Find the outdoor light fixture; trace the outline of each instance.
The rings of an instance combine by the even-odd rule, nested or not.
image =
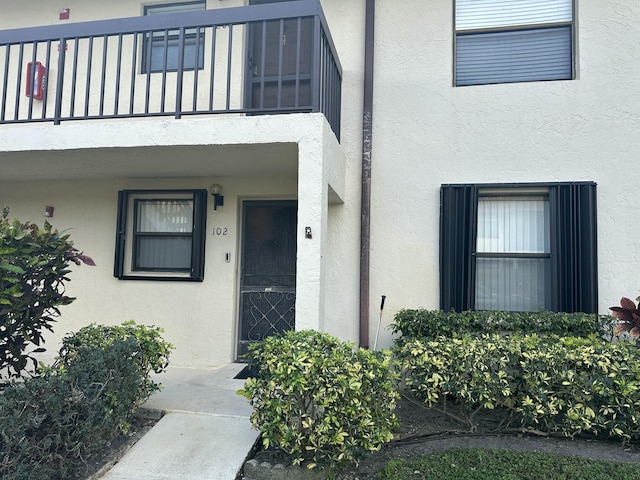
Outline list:
[[[224,204],[224,196],[220,193],[222,193],[222,186],[218,184],[212,184],[209,190],[211,194],[214,198],[214,210],[217,210],[218,205],[219,206],[223,206]]]

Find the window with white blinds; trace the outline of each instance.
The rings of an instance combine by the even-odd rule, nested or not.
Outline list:
[[[206,230],[206,212],[207,190],[123,190],[118,194],[118,213],[114,275],[120,279],[179,280],[202,281],[204,274],[204,253]]]
[[[573,0],[455,0],[455,13],[456,44],[455,53],[455,82],[456,86],[533,81],[574,79],[573,58],[574,16]]]
[[[550,236],[549,229],[550,221],[548,196],[480,196],[478,199],[476,253],[476,295],[475,304],[477,309],[486,310],[534,311],[550,309]]]
[[[191,267],[193,224],[193,199],[173,199],[153,200],[135,199],[134,204],[134,214],[133,267],[134,271],[145,271],[149,270],[166,271],[189,271]]]
[[[537,310],[543,308],[553,311],[594,313],[598,311],[597,199],[596,184],[592,182],[560,182],[535,184],[446,184],[441,186],[440,199],[440,309],[460,311],[479,309],[504,310]]]

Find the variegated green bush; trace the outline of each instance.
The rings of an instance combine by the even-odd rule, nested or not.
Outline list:
[[[443,408],[446,402],[457,402],[461,418],[472,430],[476,425],[476,417],[481,412],[498,408],[504,420],[523,429],[572,437],[579,433],[618,437],[625,441],[640,439],[640,350],[634,345],[626,342],[608,343],[595,336],[582,338],[531,334],[473,336],[466,335],[428,339],[409,339],[396,345],[395,352],[402,366],[407,391],[430,407]]]
[[[252,345],[249,355],[250,361],[258,373],[257,378],[249,378],[238,393],[249,400],[254,409],[251,418],[253,426],[261,431],[263,447],[277,447],[290,455],[293,464],[306,464],[308,468],[351,461],[355,462],[366,452],[375,451],[392,438],[392,429],[397,423],[394,413],[397,394],[391,362],[390,352],[380,352],[358,349],[329,335],[313,331],[290,331],[283,337],[269,337],[264,342]]]

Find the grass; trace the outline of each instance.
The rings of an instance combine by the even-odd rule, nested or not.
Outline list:
[[[420,457],[414,460],[391,460],[379,474],[381,480],[538,480],[635,480],[640,479],[640,465],[586,459],[539,452],[525,452],[490,449],[476,448],[472,449],[455,449]]]

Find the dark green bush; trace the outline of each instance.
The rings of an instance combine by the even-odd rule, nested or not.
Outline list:
[[[106,350],[116,343],[124,341],[131,342],[131,346],[123,360],[134,365],[142,381],[134,394],[143,401],[158,389],[158,385],[154,383],[150,376],[151,372],[160,373],[168,366],[170,353],[174,346],[162,340],[162,329],[155,327],[149,327],[135,324],[132,320],[117,326],[109,326],[93,324],[83,328],[77,332],[63,338],[58,358],[60,363],[68,368],[78,365],[82,366],[85,362],[85,357],[91,354],[92,349]]]
[[[610,335],[614,321],[613,317],[579,313],[530,312],[481,311],[445,312],[436,310],[414,309],[403,309],[395,315],[392,332],[402,334],[401,341],[413,338],[434,338],[440,336],[452,337],[457,334],[469,333],[474,335],[500,333],[527,333],[550,334],[569,336],[587,337],[591,335],[603,336]]]
[[[74,248],[69,236],[61,234],[46,222],[43,229],[30,222],[9,221],[6,207],[0,218],[0,377],[16,378],[23,376],[30,366],[35,369],[38,363],[30,354],[44,351],[43,330],[53,331],[52,325],[60,314],[59,307],[71,303],[74,299],[65,295],[64,284],[68,279],[70,263],[95,265],[93,261]]]
[[[160,371],[167,366],[167,356],[171,346],[162,340],[156,327],[137,326],[130,323],[120,327],[106,327],[94,325],[81,330],[77,338],[73,335],[67,337],[57,366],[41,370],[40,376],[11,384],[0,398],[0,478],[23,479],[58,479],[77,478],[85,469],[85,461],[119,435],[127,431],[137,408],[158,386],[149,379],[149,370]]]
[[[316,331],[290,331],[283,337],[271,337],[251,348],[249,356],[258,373],[257,378],[250,378],[238,393],[249,400],[254,409],[251,418],[252,424],[261,431],[264,448],[278,447],[290,455],[294,464],[305,462],[310,469],[320,463],[325,465],[358,460],[363,453],[380,449],[383,444],[392,438],[391,430],[397,423],[394,412],[397,393],[394,387],[395,376],[391,368],[390,352],[375,352],[363,349],[354,349],[353,345]]]
[[[474,418],[479,412],[501,408],[501,417],[511,420],[511,425],[572,437],[581,432],[616,437],[626,441],[640,438],[640,350],[634,345],[626,342],[608,343],[593,335],[588,338],[512,334],[507,337],[495,334],[476,337],[468,335],[454,338],[440,337],[430,340],[411,339],[396,346],[395,352],[402,366],[408,391],[429,406],[442,406],[443,401],[452,400],[461,406],[462,415],[472,429],[475,425]]]

